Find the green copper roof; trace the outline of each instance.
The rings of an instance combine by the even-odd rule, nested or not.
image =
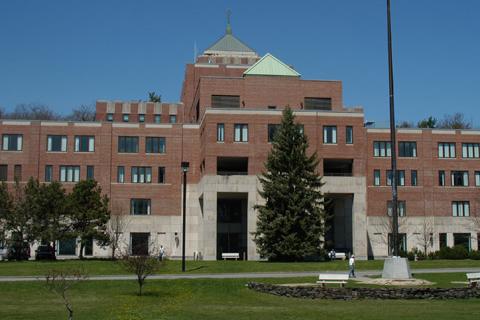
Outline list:
[[[227,33],[220,39],[207,49],[205,50],[206,52],[211,51],[216,51],[243,52],[249,52],[254,53],[255,51],[247,46],[241,41],[231,34],[231,29],[227,29]]]
[[[258,61],[244,72],[244,76],[256,75],[273,76],[291,76],[300,77],[300,74],[292,68],[273,56],[269,53],[268,53]]]

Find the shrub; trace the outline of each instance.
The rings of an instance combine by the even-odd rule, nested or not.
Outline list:
[[[445,247],[441,249],[438,252],[438,257],[441,259],[453,259],[455,260],[466,259],[469,257],[469,253],[465,247],[461,245],[458,245],[451,248],[449,247]]]
[[[425,260],[425,255],[422,251],[417,248],[413,248],[412,250],[407,253],[407,256],[408,260],[413,261],[415,260],[415,255],[417,259],[418,260]]]
[[[473,260],[480,260],[480,251],[478,251],[472,250],[469,255],[469,258]]]

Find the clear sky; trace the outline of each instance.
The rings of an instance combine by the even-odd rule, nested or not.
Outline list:
[[[185,64],[193,60],[195,42],[200,52],[225,33],[225,10],[232,9],[232,33],[262,55],[269,52],[291,65],[306,79],[334,79],[343,81],[344,104],[348,106],[363,105],[367,120],[388,121],[388,91],[386,17],[386,0],[248,1],[159,1],[42,0],[1,0],[0,5],[0,105],[9,110],[19,103],[42,103],[65,115],[75,106],[94,103],[96,99],[112,99],[131,100],[146,99],[148,90],[160,93],[164,101],[179,101]],[[398,120],[417,120],[432,115],[440,117],[447,113],[461,111],[479,128],[480,58],[480,0],[392,0],[396,107]]]

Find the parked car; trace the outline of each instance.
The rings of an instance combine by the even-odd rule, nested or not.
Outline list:
[[[35,260],[55,260],[56,258],[55,252],[54,248],[48,245],[40,245],[35,251]]]

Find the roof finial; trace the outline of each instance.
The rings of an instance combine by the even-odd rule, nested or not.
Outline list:
[[[230,22],[231,11],[229,8],[226,13],[227,17],[227,23],[226,30],[226,34],[232,34],[232,30]]]

